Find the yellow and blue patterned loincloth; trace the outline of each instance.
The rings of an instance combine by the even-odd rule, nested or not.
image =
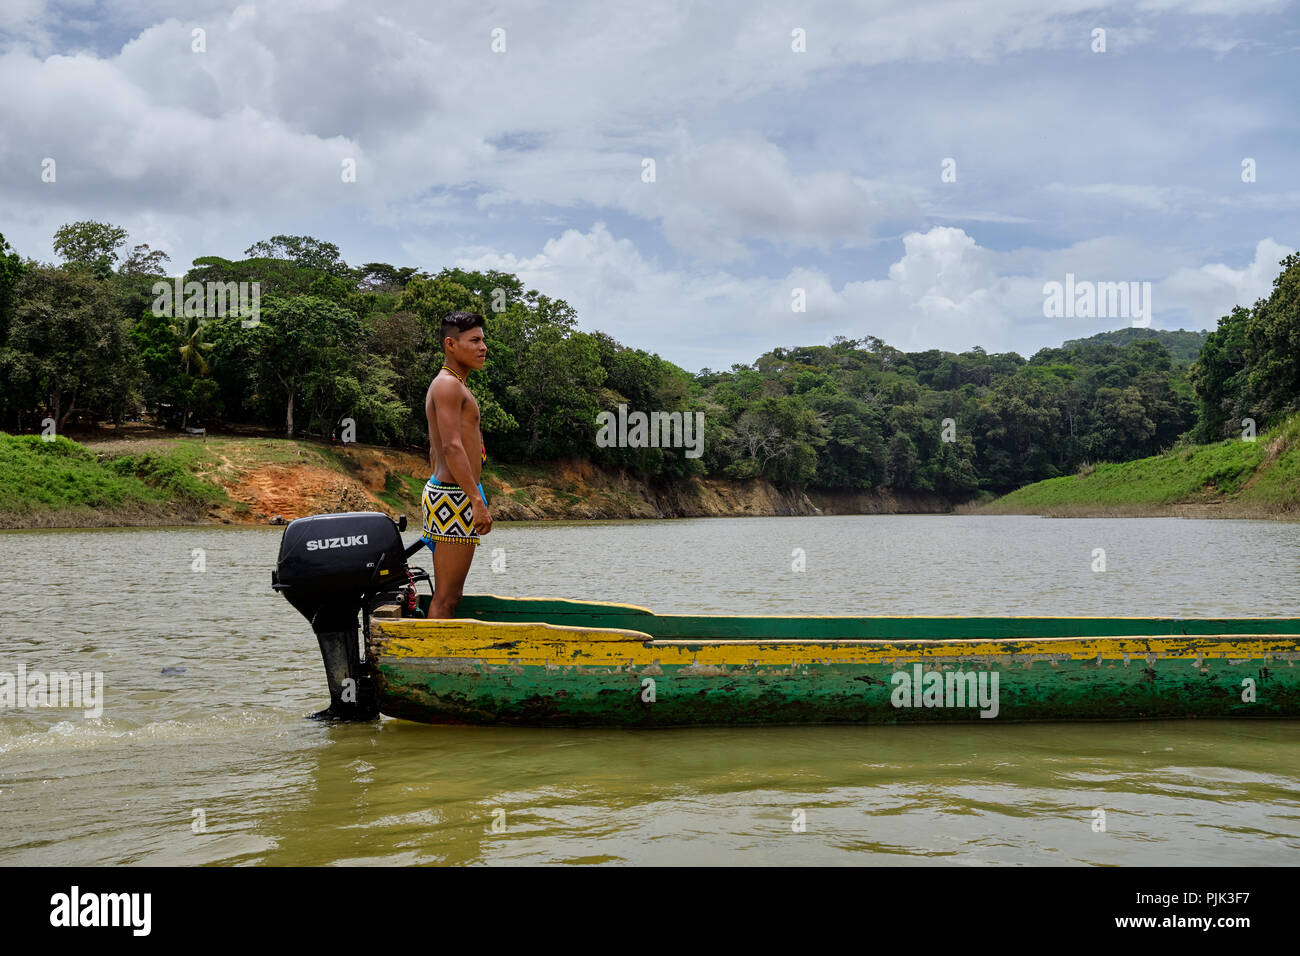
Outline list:
[[[471,543],[477,546],[481,543],[480,537],[474,530],[472,504],[467,494],[456,483],[444,483],[432,477],[427,482],[422,495],[423,513],[423,539],[432,551],[436,542]],[[485,497],[481,482],[478,486],[479,493]]]

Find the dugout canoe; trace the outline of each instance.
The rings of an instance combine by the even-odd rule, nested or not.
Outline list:
[[[360,514],[300,518],[286,527],[274,584],[313,623],[330,681],[331,705],[322,716],[370,720],[379,714],[427,723],[634,727],[825,723],[1001,722],[1300,716],[1300,618],[812,616],[658,614],[637,604],[466,594],[451,620],[426,620],[428,596],[415,593],[422,573],[409,568],[397,525],[383,515]]]
[[[1048,617],[896,617],[660,615],[642,607],[620,603],[466,595],[451,621],[371,616],[367,648],[381,713],[422,722],[610,726],[1073,720],[1300,715],[1300,619],[1220,619]]]

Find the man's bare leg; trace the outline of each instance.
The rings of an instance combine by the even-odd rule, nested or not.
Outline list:
[[[463,594],[463,587],[477,547],[468,543],[439,541],[434,550],[434,593],[429,612],[429,618],[451,618]]]

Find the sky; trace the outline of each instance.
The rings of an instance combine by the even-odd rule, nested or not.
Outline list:
[[[1126,315],[1045,316],[1047,282],[1150,282],[1151,328],[1213,330],[1222,314],[1268,295],[1282,258],[1300,246],[1300,0],[957,0],[822,2],[431,2],[3,1],[0,9],[0,231],[22,255],[53,261],[52,234],[63,223],[93,218],[126,227],[130,241],[166,251],[174,274],[205,254],[241,259],[248,245],[276,234],[310,235],[336,243],[348,263],[503,270],[576,308],[580,325],[695,371],[751,363],[766,350],[873,335],[898,348],[1022,353],[1142,321]]]

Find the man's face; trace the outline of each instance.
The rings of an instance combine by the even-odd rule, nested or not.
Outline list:
[[[485,362],[487,350],[483,328],[475,327],[460,334],[458,338],[449,336],[444,344],[447,355],[454,358],[461,364],[475,370],[481,369]]]

